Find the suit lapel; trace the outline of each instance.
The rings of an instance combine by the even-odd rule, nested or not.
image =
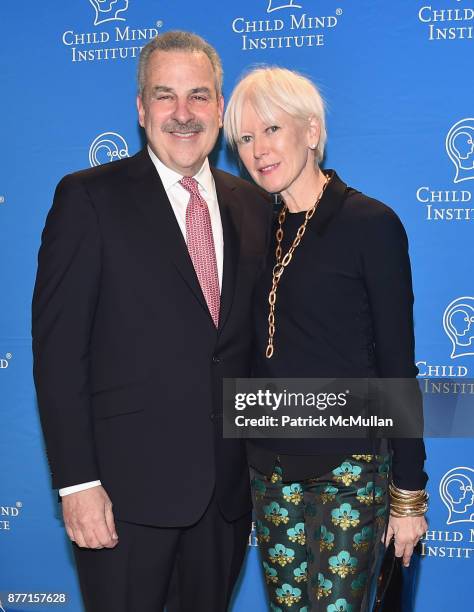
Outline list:
[[[241,222],[241,207],[231,204],[234,200],[233,192],[235,188],[228,181],[225,176],[216,169],[212,169],[212,173],[214,178],[219,206],[222,226],[224,243],[223,276],[221,292],[221,298],[218,330],[222,331],[230,312],[234,296],[237,272],[237,267],[240,253],[239,234]]]
[[[133,182],[131,194],[136,206],[144,216],[154,244],[161,248],[156,248],[156,257],[167,257],[173,262],[179,273],[197,300],[206,311],[212,324],[212,320],[188,252],[187,246],[158,173],[145,149],[136,155],[130,171]]]

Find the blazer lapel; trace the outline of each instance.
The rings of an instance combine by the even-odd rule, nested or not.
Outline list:
[[[233,192],[235,187],[230,185],[223,175],[217,169],[211,169],[214,178],[219,206],[223,233],[224,244],[223,273],[218,331],[222,331],[230,312],[234,296],[240,250],[239,238],[242,212],[240,207],[233,205],[234,197]]]
[[[142,150],[134,159],[136,163],[132,165],[130,172],[133,182],[131,194],[136,206],[143,214],[155,245],[161,247],[156,249],[156,257],[165,256],[173,262],[179,273],[195,297],[208,314],[212,325],[212,320],[188,252],[187,246],[160,178],[158,173],[146,150]]]

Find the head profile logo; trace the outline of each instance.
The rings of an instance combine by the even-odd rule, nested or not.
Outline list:
[[[125,17],[121,16],[128,8],[129,0],[88,0],[93,7],[95,12],[94,26],[100,25],[100,24],[112,21],[125,21]]]
[[[447,135],[445,144],[447,153],[455,167],[455,172],[454,183],[470,180],[474,179],[474,118],[466,118],[459,121],[452,126]]]
[[[452,345],[451,357],[452,359],[463,356],[474,356],[474,297],[470,296],[463,296],[452,301],[446,308],[443,317],[443,326],[446,333],[451,341]]]
[[[285,9],[296,8],[301,9],[303,5],[295,4],[295,0],[268,0],[267,13],[270,13],[278,10]]]
[[[93,167],[128,157],[129,157],[128,145],[124,138],[119,134],[114,132],[104,132],[95,138],[90,147],[89,152],[89,158],[90,166]]]
[[[453,468],[445,473],[440,482],[439,489],[439,493],[442,500],[448,510],[448,517],[446,524],[448,525],[465,522],[474,522],[474,469],[467,467],[462,466]]]

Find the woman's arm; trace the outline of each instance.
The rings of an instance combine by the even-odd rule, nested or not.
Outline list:
[[[379,376],[383,378],[413,379],[413,385],[417,385],[415,378],[418,372],[414,362],[413,295],[407,236],[402,224],[396,214],[387,207],[380,205],[375,207],[367,222],[363,252],[364,277],[371,307],[374,337],[374,348]],[[394,438],[390,441],[393,452],[392,467],[392,480],[396,487],[413,492],[424,489],[427,479],[423,467],[426,456],[423,439],[418,438]],[[403,558],[403,565],[408,566],[414,548],[428,527],[424,516],[408,516],[398,517],[390,514],[385,544],[395,537],[395,555]],[[410,410],[419,411],[414,421],[422,421],[422,399],[418,389],[408,389],[406,397],[410,398]]]
[[[413,294],[407,236],[399,218],[390,208],[375,202],[366,221],[363,245],[363,274],[369,299],[373,329],[375,354],[378,373],[381,378],[407,379],[406,398],[410,399],[410,411],[420,412],[414,417],[414,422],[422,422],[422,401],[415,378],[418,372],[415,362],[414,350],[413,315]],[[391,443],[393,454],[392,477],[395,484],[402,489],[413,490],[423,489],[428,478],[422,468],[426,457],[423,440],[418,438],[392,438]]]

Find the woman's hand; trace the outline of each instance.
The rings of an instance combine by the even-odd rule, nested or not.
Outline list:
[[[387,548],[393,536],[395,540],[395,555],[398,557],[403,557],[402,561],[404,566],[408,568],[414,548],[422,536],[427,531],[428,526],[424,516],[414,517],[395,517],[390,515],[385,542]]]

